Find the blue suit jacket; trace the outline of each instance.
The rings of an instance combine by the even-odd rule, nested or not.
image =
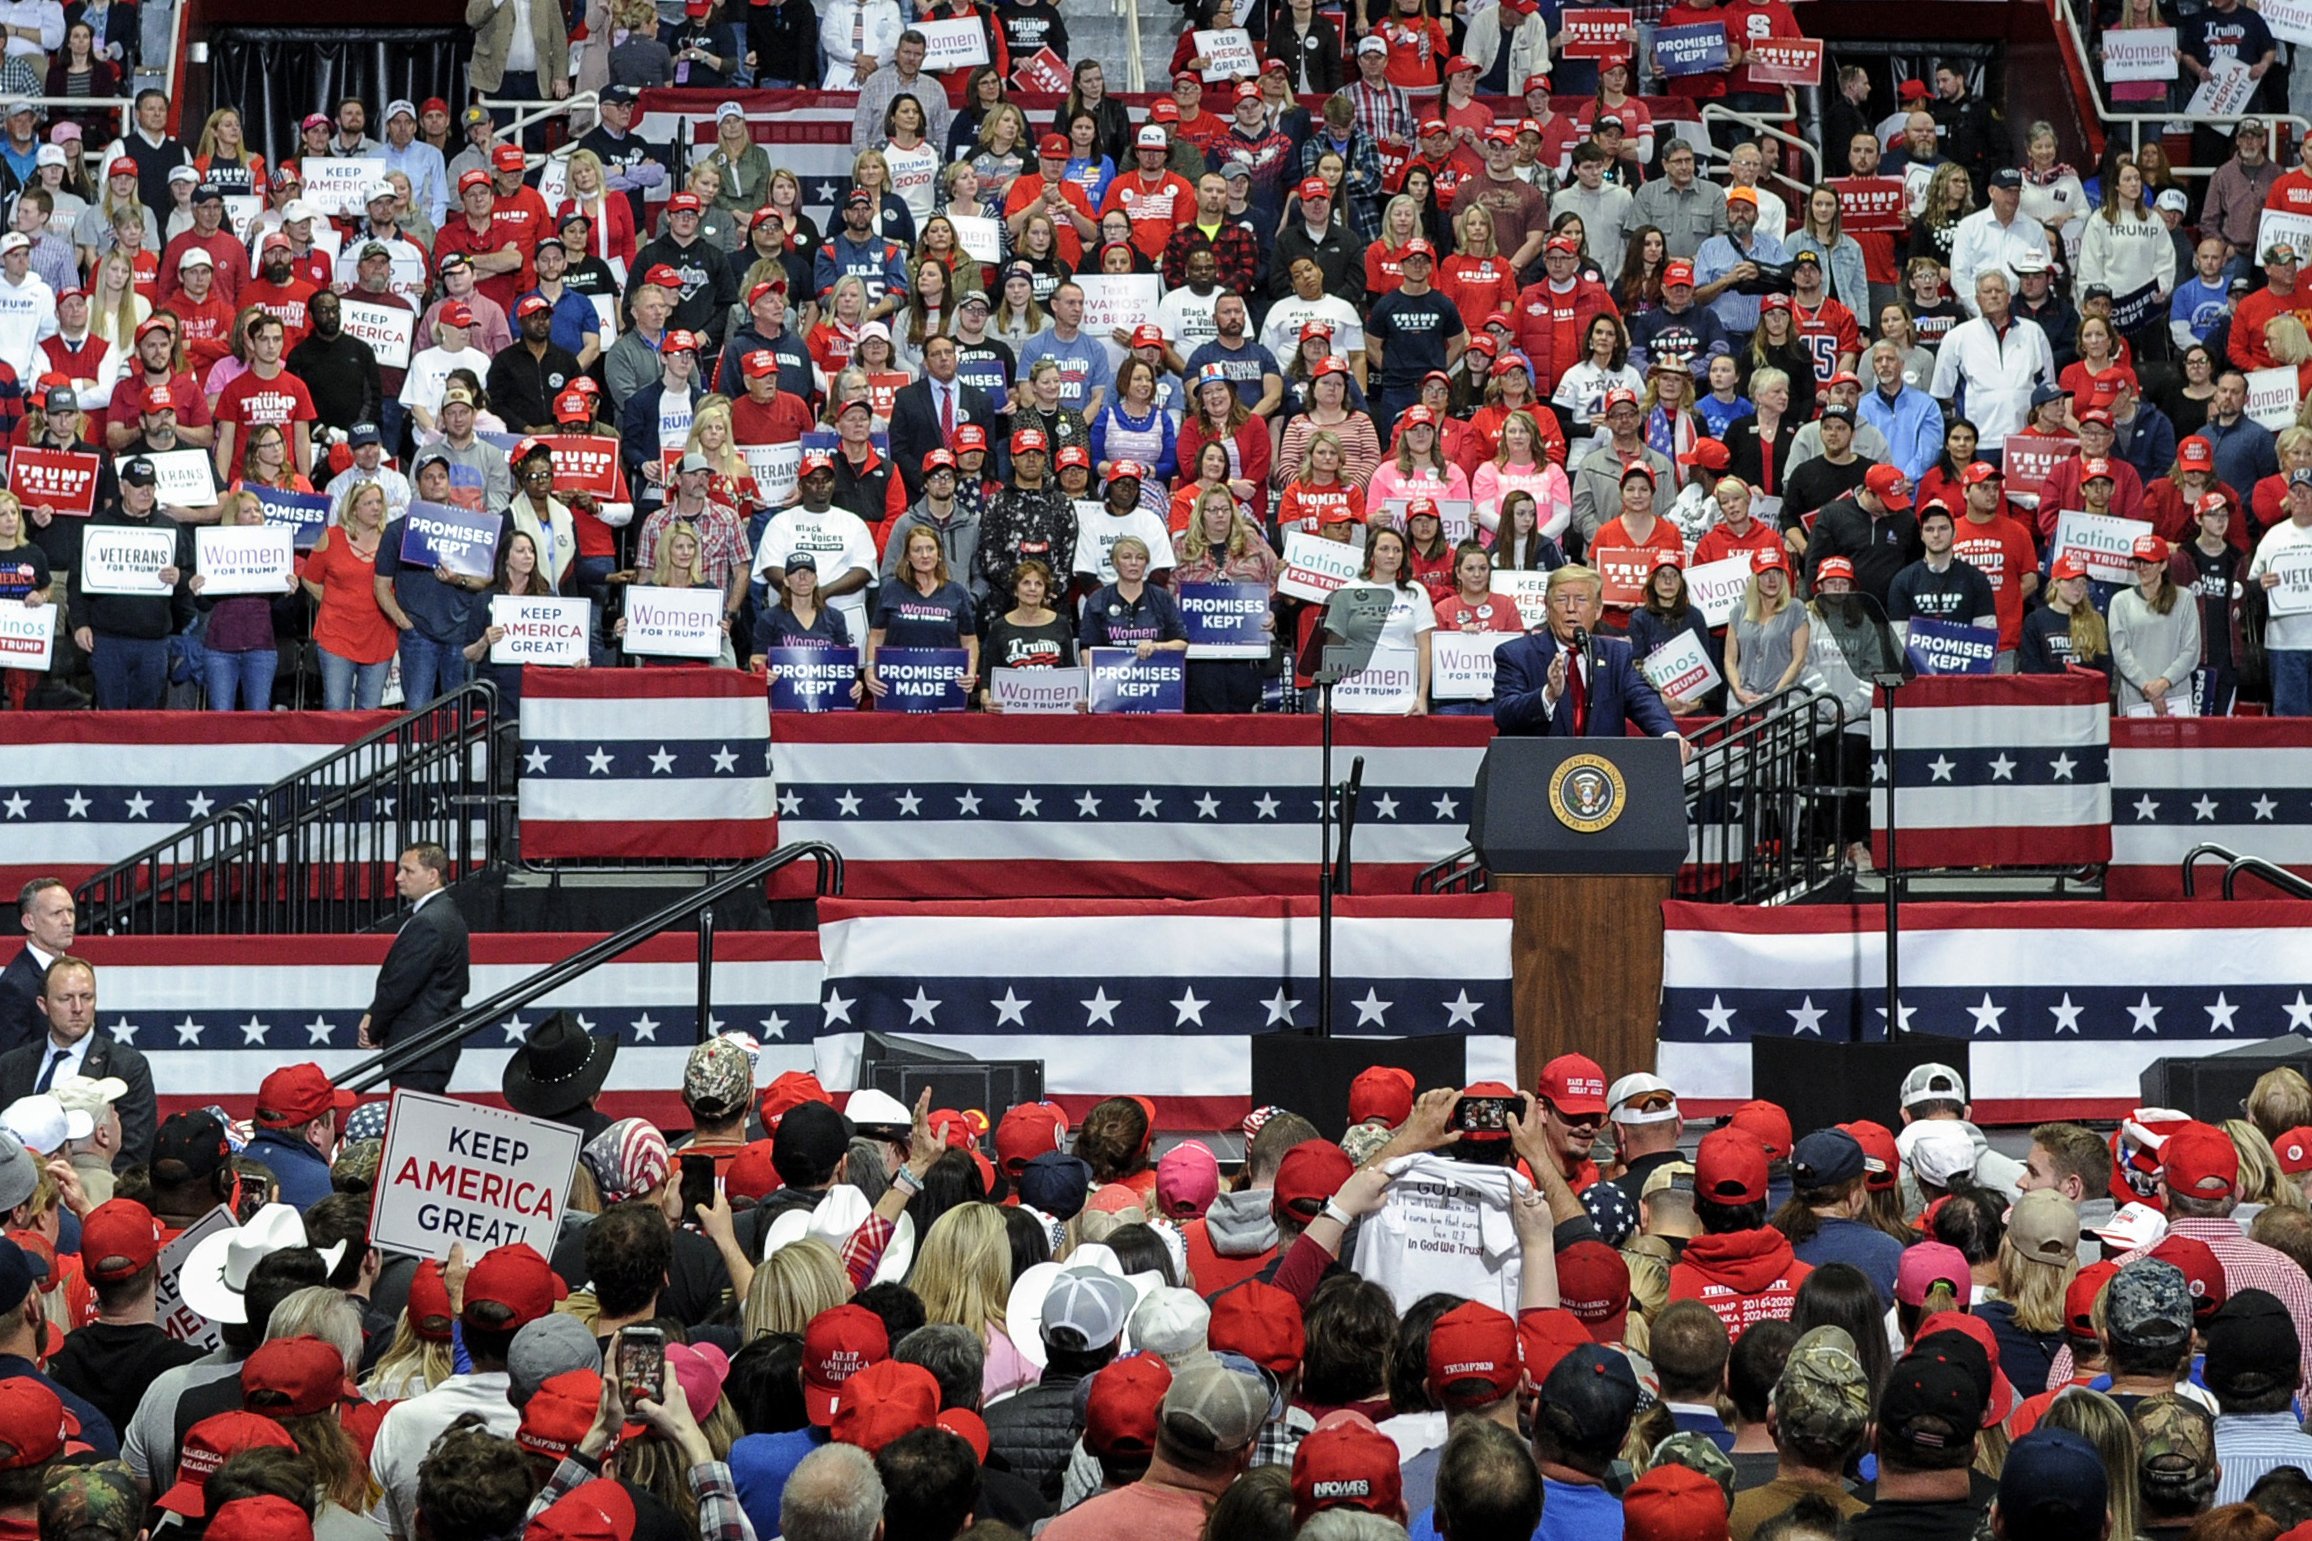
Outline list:
[[[1502,646],[1495,656],[1495,723],[1501,733],[1529,736],[1574,736],[1571,691],[1560,696],[1553,712],[1544,705],[1544,692],[1551,665],[1560,650],[1556,637],[1545,628]],[[1666,735],[1677,731],[1675,722],[1655,689],[1636,669],[1633,650],[1626,639],[1598,634],[1593,639],[1597,673],[1590,694],[1587,736],[1621,737],[1631,721],[1647,734]]]

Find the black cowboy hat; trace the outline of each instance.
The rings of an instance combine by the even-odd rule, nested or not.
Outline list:
[[[501,1084],[506,1102],[517,1111],[534,1117],[555,1118],[580,1107],[601,1090],[617,1054],[618,1044],[614,1038],[596,1038],[583,1031],[569,1015],[558,1011],[538,1024],[509,1058]]]

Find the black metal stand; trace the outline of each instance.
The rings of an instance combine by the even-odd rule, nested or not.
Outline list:
[[[1332,767],[1334,717],[1333,686],[1331,678],[1319,676],[1321,726],[1319,920],[1319,982],[1317,1019],[1313,1032],[1318,1039],[1329,1039],[1332,1035],[1332,903],[1334,887],[1334,855],[1331,835],[1333,798]]]
[[[1899,676],[1882,675],[1875,681],[1882,693],[1885,728],[1885,824],[1887,863],[1884,878],[1885,1008],[1890,1042],[1904,1032],[1899,1004],[1899,864],[1896,801],[1898,775],[1895,754],[1895,701],[1902,682]]]

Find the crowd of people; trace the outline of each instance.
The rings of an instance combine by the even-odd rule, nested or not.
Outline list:
[[[1431,690],[1436,629],[1498,637],[1532,628],[1542,572],[1575,562],[1598,574],[1603,626],[1642,645],[1698,642],[1714,676],[1671,704],[1712,714],[1797,686],[1840,692],[1903,660],[1914,623],[1996,632],[1993,669],[2102,672],[2125,713],[2312,712],[2312,616],[2301,600],[2312,530],[2312,427],[2249,411],[2248,372],[2312,361],[2290,245],[2255,250],[2260,213],[2312,200],[2249,122],[2196,196],[2152,141],[2124,135],[2084,178],[2050,126],[2002,119],[1996,65],[1946,58],[1896,89],[1832,55],[1816,125],[1747,50],[1801,33],[1786,0],[1638,7],[1619,56],[1571,53],[1554,3],[1433,17],[1424,0],[1369,5],[1346,27],[1299,4],[1252,8],[1253,65],[1223,76],[1195,41],[1221,13],[1199,0],[1154,100],[1127,106],[1048,0],[923,8],[870,0],[654,8],[638,0],[573,16],[547,3],[477,9],[472,82],[500,99],[587,97],[566,118],[501,132],[484,106],[349,98],[302,121],[300,157],[374,157],[385,173],[337,208],[306,199],[296,156],[268,167],[231,103],[192,130],[151,90],[104,148],[76,117],[1,103],[0,396],[11,444],[96,456],[93,515],[0,498],[0,601],[56,606],[50,678],[9,671],[8,703],[118,707],[420,704],[477,675],[519,692],[492,601],[569,595],[590,601],[589,664],[658,661],[621,624],[633,588],[714,590],[726,667],[792,647],[854,649],[862,708],[883,702],[882,649],[957,652],[975,705],[1002,670],[1076,664],[1080,647],[1192,647],[1191,583],[1269,592],[1271,658],[1189,657],[1187,709],[1234,712],[1298,706],[1292,661],[1318,610],[1289,545],[1346,541],[1359,582],[1391,591],[1390,644],[1419,675],[1409,710],[1486,711],[1483,696]],[[697,144],[651,141],[636,120],[643,89],[822,89],[855,106],[851,166],[822,228],[765,112],[726,100]],[[195,527],[312,518],[278,593],[205,594]],[[89,591],[76,576],[91,531],[160,525],[184,537],[144,592]],[[404,514],[415,500],[499,516],[487,573],[428,561]],[[2191,69],[2272,62],[2255,12],[2210,5],[2181,34]],[[1722,28],[1724,66],[1664,76],[1656,26]],[[989,63],[929,72],[922,23],[977,20]],[[1065,100],[1027,110],[1006,68],[1049,49],[1070,69]],[[1738,556],[1755,568],[1732,607],[1694,605],[1685,571]],[[105,18],[76,4],[37,46],[78,62]],[[580,479],[554,442],[593,437],[621,475]],[[1108,327],[1117,288],[1082,281],[1138,275],[1155,298]],[[1763,125],[1815,135],[1820,182]],[[214,491],[164,459],[204,450]],[[1873,178],[1899,208],[1849,203]],[[1712,102],[1753,116],[1698,123]]]
[[[313,1063],[273,1069],[243,1123],[222,1107],[156,1114],[143,1059],[97,1024],[98,969],[73,952],[72,908],[52,883],[25,897],[36,984],[0,1078],[0,1529],[39,1541],[138,1541],[144,1531],[221,1541],[397,1540],[1044,1541],[1515,1541],[2275,1541],[2312,1532],[2312,1440],[2303,1423],[2312,1332],[2312,1086],[2292,1068],[2266,1073],[2233,1119],[2138,1107],[2108,1137],[2065,1121],[2034,1127],[2016,1160],[1977,1129],[1961,1072],[1920,1063],[1880,1115],[1804,1131],[1770,1098],[1690,1119],[1671,1081],[1560,1054],[1526,1091],[1496,1083],[1429,1089],[1387,1064],[1354,1076],[1344,1129],[1265,1105],[1220,1139],[1162,1130],[1146,1098],[950,1110],[758,1071],[753,1043],[719,1035],[690,1049],[666,1126],[617,1113],[619,1045],[556,1013],[512,1051],[499,1084],[511,1110],[574,1135],[578,1165],[537,1240],[414,1257],[378,1248],[389,1104],[336,1089]],[[363,1035],[404,1042],[409,1028],[385,977]]]

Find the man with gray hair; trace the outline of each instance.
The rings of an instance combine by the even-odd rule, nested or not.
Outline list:
[[[1975,317],[1953,327],[1939,347],[1930,394],[1952,405],[1978,426],[1978,454],[1997,465],[2007,435],[2023,428],[2034,388],[2055,383],[2055,369],[2047,336],[2038,324],[2013,315],[2010,281],[2004,268],[1991,266],[1980,274],[1974,284]]]
[[[784,1541],[873,1541],[882,1534],[886,1493],[871,1456],[863,1450],[846,1444],[830,1444],[812,1452],[799,1463],[783,1489],[780,1506],[780,1527]]]
[[[1246,1470],[1270,1408],[1270,1390],[1258,1377],[1213,1361],[1180,1370],[1165,1393],[1158,1415],[1153,1456],[1146,1474],[1138,1483],[1098,1495],[1059,1516],[1039,1534],[1043,1541],[1106,1541],[1125,1535],[1140,1541],[1195,1541],[1220,1495]]]

